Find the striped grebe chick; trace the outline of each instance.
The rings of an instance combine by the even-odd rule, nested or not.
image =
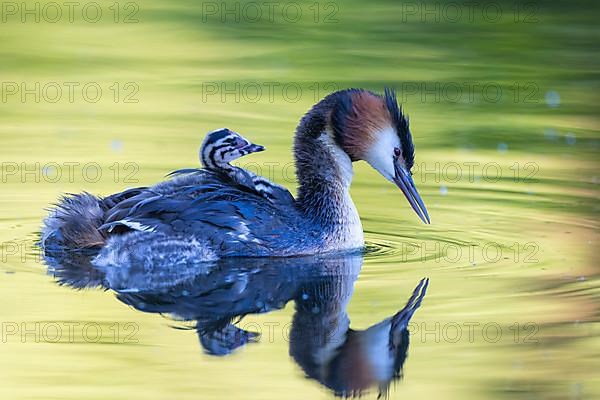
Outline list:
[[[249,154],[256,152],[260,152],[266,149],[262,146],[251,142],[238,133],[226,128],[221,128],[208,133],[201,146],[199,153],[199,157],[203,167],[212,171],[225,174],[236,184],[248,187],[273,202],[278,203],[293,204],[294,199],[290,192],[285,188],[247,170],[230,164],[230,162]]]

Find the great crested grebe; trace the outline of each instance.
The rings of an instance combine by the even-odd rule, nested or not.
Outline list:
[[[414,185],[410,171],[414,161],[414,149],[408,121],[399,107],[393,90],[386,89],[384,96],[362,89],[347,89],[330,94],[312,107],[299,123],[295,134],[294,149],[298,187],[296,200],[289,204],[275,204],[250,187],[238,184],[219,173],[205,169],[183,174],[176,174],[173,178],[150,187],[135,188],[103,198],[84,193],[65,197],[44,221],[41,244],[47,250],[100,250],[95,262],[119,261],[124,257],[155,257],[156,251],[168,251],[176,257],[191,257],[197,260],[210,260],[232,256],[287,256],[359,249],[364,246],[361,222],[349,192],[353,173],[352,162],[363,160],[400,188],[414,210],[423,222],[430,223],[426,209]]]
[[[285,188],[247,170],[230,164],[230,162],[249,154],[266,150],[263,146],[252,143],[238,133],[225,128],[221,128],[208,133],[201,146],[199,153],[200,162],[205,169],[218,173],[222,173],[238,185],[245,186],[278,205],[293,205],[295,200],[290,192]],[[184,173],[196,173],[198,169],[183,169],[172,172],[171,176]]]

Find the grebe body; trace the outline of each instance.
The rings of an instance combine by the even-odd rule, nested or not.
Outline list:
[[[314,106],[301,120],[296,131],[294,147],[298,185],[296,198],[289,196],[284,200],[268,196],[268,189],[279,186],[245,171],[248,178],[233,177],[206,164],[204,169],[177,171],[171,179],[149,187],[135,188],[103,198],[85,193],[64,198],[45,221],[40,242],[45,249],[63,250],[97,249],[96,263],[119,263],[125,258],[146,258],[164,254],[201,260],[210,260],[233,256],[289,256],[361,249],[364,244],[361,222],[349,190],[353,175],[353,162],[363,160],[400,188],[414,210],[425,223],[429,223],[429,217],[411,178],[410,170],[414,161],[414,149],[408,122],[398,105],[393,91],[387,89],[383,96],[363,89],[349,89],[330,94]],[[222,154],[227,165],[235,156],[258,150],[240,142],[238,153]],[[261,186],[260,179],[269,184]]]

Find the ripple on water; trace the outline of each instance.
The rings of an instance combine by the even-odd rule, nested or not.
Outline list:
[[[394,234],[382,231],[366,231],[366,241],[365,260],[372,263],[407,263],[424,262],[443,259],[447,254],[448,250],[453,249],[465,249],[472,245],[472,243],[437,234],[414,234],[410,233]]]

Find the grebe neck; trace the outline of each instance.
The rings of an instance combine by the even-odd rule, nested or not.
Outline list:
[[[311,219],[326,231],[339,236],[339,241],[352,242],[358,247],[362,247],[362,230],[358,213],[350,195],[350,186],[353,174],[352,162],[349,157],[334,141],[331,134],[325,131],[316,137],[310,136],[297,136],[294,150],[296,161],[296,172],[299,183],[297,198],[297,204],[307,219]]]

